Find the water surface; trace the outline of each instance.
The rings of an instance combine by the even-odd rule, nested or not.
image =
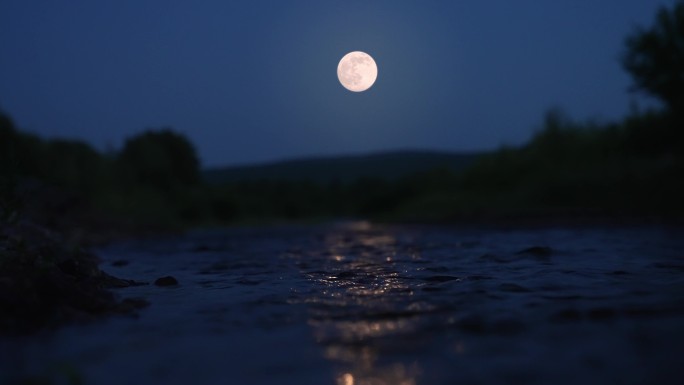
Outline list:
[[[120,317],[89,325],[68,327],[54,334],[2,341],[1,380],[31,378],[66,383],[71,379],[94,384],[320,384],[347,385],[486,384],[621,384],[678,383],[684,374],[684,230],[659,226],[602,227],[501,230],[439,226],[386,226],[355,222],[325,225],[242,228],[193,232],[181,237],[119,243],[98,251],[105,270],[116,276],[150,282],[162,276],[173,275],[181,284],[176,287],[141,286],[117,290],[122,297],[144,297],[152,303],[135,318]]]

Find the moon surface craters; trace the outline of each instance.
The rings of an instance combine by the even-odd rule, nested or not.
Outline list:
[[[377,77],[377,67],[375,62],[371,56],[366,53],[359,51],[355,51],[347,54],[340,60],[337,71],[339,82],[346,88],[351,91],[358,92],[365,91],[373,85]]]

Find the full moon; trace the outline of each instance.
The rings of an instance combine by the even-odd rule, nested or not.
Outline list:
[[[340,83],[347,89],[354,92],[361,92],[367,90],[373,85],[377,78],[377,67],[375,62],[371,56],[364,52],[358,51],[354,51],[345,55],[340,61],[337,68],[337,73]]]

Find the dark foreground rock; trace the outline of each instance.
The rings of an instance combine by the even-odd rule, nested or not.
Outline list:
[[[111,314],[134,314],[137,309],[146,306],[146,301],[137,299],[129,299],[121,301],[108,289],[116,287],[125,287],[137,284],[136,282],[117,278],[105,273],[98,268],[98,260],[94,255],[75,245],[66,244],[59,236],[30,222],[22,222],[14,225],[0,224],[0,334],[27,333],[46,328],[53,328],[66,323],[90,321]]]

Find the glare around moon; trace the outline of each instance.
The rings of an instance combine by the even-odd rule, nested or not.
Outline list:
[[[354,51],[345,55],[340,61],[338,65],[337,72],[338,78],[341,84],[347,89],[354,92],[359,92],[367,90],[373,85],[377,78],[377,67],[375,62],[371,56],[366,53],[359,51]]]

